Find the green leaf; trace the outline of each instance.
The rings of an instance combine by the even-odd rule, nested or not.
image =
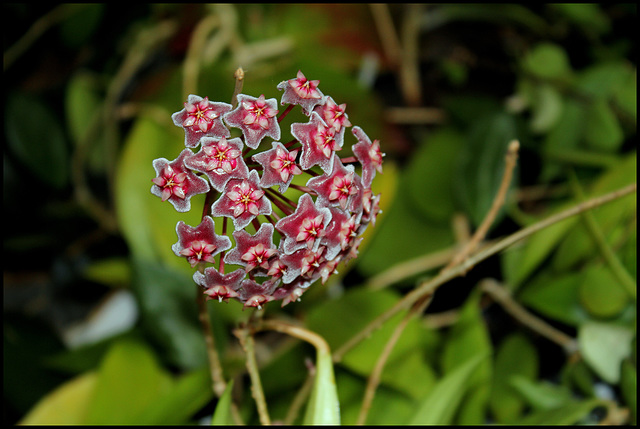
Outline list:
[[[572,425],[586,418],[591,411],[595,408],[605,405],[602,400],[596,399],[589,399],[582,401],[571,401],[560,407],[548,410],[543,410],[531,413],[522,419],[514,423],[516,425],[525,425],[529,426],[546,425]]]
[[[182,220],[189,225],[196,226],[200,223],[202,210],[204,203],[204,195],[197,195],[191,199],[192,210],[186,213],[179,213],[170,204],[151,194],[152,179],[156,176],[151,162],[157,158],[175,159],[184,148],[184,135],[180,134],[180,129],[167,121],[166,125],[161,125],[143,113],[133,124],[132,129],[128,135],[117,168],[115,189],[116,211],[119,225],[133,255],[137,257],[164,262],[187,273],[193,273],[185,259],[176,257],[170,247],[178,240],[175,230],[178,221]]]
[[[587,108],[586,119],[585,139],[588,147],[605,152],[617,152],[624,140],[624,133],[616,116],[606,100],[596,100]]]
[[[63,384],[45,396],[22,418],[18,424],[23,425],[81,425],[85,423],[85,417],[91,398],[96,386],[97,376],[96,372],[88,372],[78,376]]]
[[[449,221],[455,210],[454,200],[452,190],[455,166],[464,142],[462,135],[450,129],[444,129],[429,136],[412,156],[411,160],[406,169],[404,180],[409,192],[404,194],[410,199],[411,203],[422,215],[436,222],[444,223]]]
[[[548,42],[542,42],[537,45],[529,52],[525,55],[522,64],[523,69],[537,77],[544,79],[560,79],[568,77],[572,71],[568,57],[564,48],[556,44]]]
[[[421,402],[418,406],[418,409],[409,424],[414,425],[438,424],[440,425],[451,424],[455,413],[459,406],[468,386],[468,378],[478,367],[478,366],[486,357],[482,355],[476,355],[461,365],[441,379]]]
[[[180,376],[173,384],[170,390],[147,408],[138,419],[139,424],[150,425],[179,425],[184,424],[213,398],[213,391],[211,385],[211,377],[208,368],[202,368],[202,369],[190,372]]]
[[[552,4],[553,8],[560,12],[573,23],[581,27],[586,31],[601,34],[608,32],[610,29],[610,24],[609,19],[606,13],[602,11],[601,6],[597,4],[585,3],[562,3],[560,4]]]
[[[232,418],[231,411],[232,398],[233,384],[233,380],[230,380],[223,394],[220,398],[217,404],[212,418],[211,425],[234,425],[235,423]]]
[[[99,368],[94,392],[87,410],[86,424],[135,424],[140,421],[141,416],[146,408],[152,405],[172,388],[172,379],[159,364],[149,348],[141,342],[127,339],[113,345],[105,357]]]
[[[83,273],[83,277],[89,280],[111,286],[120,286],[130,284],[132,275],[131,268],[131,264],[129,259],[122,257],[114,257],[93,262],[87,266]]]
[[[618,89],[623,87],[629,83],[629,78],[634,76],[634,71],[629,63],[622,61],[612,61],[594,64],[580,72],[576,77],[575,86],[578,91],[589,97],[607,101]],[[631,92],[630,88],[626,87],[624,91]]]
[[[571,392],[564,386],[554,384],[544,381],[535,381],[525,376],[516,374],[510,378],[509,383],[535,410],[548,410],[561,407],[571,401]]]
[[[163,347],[167,358],[172,362],[182,368],[189,369],[199,368],[206,364],[206,348],[200,325],[197,318],[196,298],[197,286],[191,277],[170,267],[140,259],[134,258],[133,262],[134,276],[132,287],[140,305],[142,326],[155,341]]]
[[[334,374],[332,357],[329,349],[317,348],[316,369],[314,383],[308,403],[304,418],[304,425],[340,425],[340,406]]]
[[[579,290],[579,296],[582,304],[591,315],[597,318],[608,318],[613,317],[621,313],[626,306],[629,299],[628,295],[624,288],[609,267],[600,264],[587,267],[583,272],[583,278]]]
[[[630,356],[631,352],[631,344],[634,334],[631,329],[609,323],[593,322],[588,322],[581,326],[578,332],[578,342],[582,356],[592,369],[605,381],[612,384],[617,384],[620,380],[621,364],[624,359]]]
[[[5,125],[7,140],[7,146],[20,162],[46,184],[59,189],[65,186],[69,179],[69,156],[65,136],[58,120],[51,109],[38,98],[22,93],[11,93],[7,99],[5,113]]]
[[[307,327],[322,336],[329,344],[332,349],[337,349],[362,329],[372,320],[387,310],[399,300],[399,295],[391,290],[384,290],[372,292],[365,288],[356,288],[348,291],[337,299],[327,301],[313,308],[306,316]],[[398,314],[385,323],[381,328],[373,332],[371,336],[354,347],[340,360],[342,365],[363,376],[368,376],[373,369],[392,332],[403,316]],[[404,357],[413,351],[433,348],[434,334],[420,325],[417,318],[408,323],[389,357],[386,367],[390,368],[396,365],[403,365]],[[415,382],[416,378],[426,383],[434,377],[429,367],[417,365],[414,379],[398,378],[390,377],[385,369],[382,382],[387,383],[396,388],[412,392],[416,391]],[[406,387],[406,383],[410,383],[412,387]]]
[[[478,227],[490,209],[501,182],[505,167],[505,157],[509,143],[517,137],[515,118],[500,110],[482,114],[472,125],[466,140],[467,148],[461,152],[455,176],[454,192],[460,204],[468,215],[473,225]],[[494,224],[498,224],[504,211],[501,211]],[[516,186],[513,180],[510,186]]]
[[[523,287],[518,296],[519,301],[538,312],[555,320],[571,325],[576,326],[588,319],[588,315],[580,303],[579,298],[579,289],[582,278],[582,274],[578,272],[571,272],[567,274],[556,275],[548,271],[542,271],[539,275],[535,277]]]
[[[516,333],[510,335],[502,341],[497,351],[494,361],[493,378],[491,394],[489,404],[492,414],[498,423],[509,423],[515,421],[523,412],[525,405],[523,398],[518,394],[510,384],[510,379],[515,376],[520,376],[533,381],[538,375],[539,360],[536,349],[524,335]]]

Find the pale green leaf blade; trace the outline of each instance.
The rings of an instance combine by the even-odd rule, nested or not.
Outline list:
[[[486,357],[482,355],[478,355],[470,359],[440,380],[419,405],[416,413],[413,418],[409,423],[413,425],[436,424],[450,424],[463,396],[467,389],[467,382],[470,375],[475,371],[478,366]]]
[[[335,380],[331,355],[328,349],[317,349],[317,354],[316,371],[313,389],[310,396],[304,419],[304,425],[340,425],[340,407]]]
[[[232,425],[236,423],[232,420],[231,412],[232,397],[233,383],[233,379],[228,384],[223,394],[216,405],[216,408],[213,415],[211,425]]]

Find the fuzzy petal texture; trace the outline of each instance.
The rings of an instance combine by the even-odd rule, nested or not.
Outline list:
[[[201,139],[201,147],[199,151],[185,159],[185,165],[193,170],[201,172],[207,176],[212,187],[219,192],[223,191],[226,184],[230,179],[246,179],[249,175],[249,171],[242,156],[243,144],[240,138],[227,139],[223,137],[222,139],[206,138]]]
[[[185,146],[191,148],[197,147],[200,141],[204,137],[209,137],[218,138],[230,136],[230,132],[222,120],[223,116],[230,111],[232,106],[227,103],[209,101],[207,97],[203,98],[199,96],[191,94],[188,99],[184,104],[185,108],[180,111],[173,114],[172,119],[175,125],[183,128],[185,132]]]
[[[274,98],[266,100],[263,95],[257,98],[242,94],[238,94],[237,97],[238,104],[236,108],[224,116],[224,120],[229,126],[241,129],[244,137],[245,145],[253,149],[257,148],[264,137],[270,137],[275,140],[279,140],[281,133],[277,118],[277,100]]]
[[[193,276],[194,282],[205,289],[204,293],[210,299],[215,299],[227,302],[229,298],[234,298],[238,297],[237,290],[241,287],[241,283],[245,276],[245,271],[241,269],[236,270],[228,274],[222,274],[212,266],[204,270],[205,273],[195,272]]]
[[[205,216],[200,224],[196,227],[191,227],[180,220],[176,226],[176,232],[178,236],[178,242],[173,245],[172,249],[176,256],[185,257],[192,267],[201,262],[214,263],[214,256],[221,252],[231,248],[231,240],[226,236],[222,236],[215,234],[215,227],[214,220],[209,216]]]
[[[260,181],[261,187],[279,186],[279,192],[283,193],[287,190],[295,175],[300,175],[302,171],[296,162],[296,158],[299,151],[296,150],[289,152],[281,142],[273,142],[271,149],[252,156],[252,159],[263,167],[263,173]]]
[[[266,198],[265,193],[260,187],[258,174],[256,170],[251,170],[248,179],[233,179],[229,180],[219,198],[212,205],[211,210],[212,216],[224,216],[232,219],[236,230],[244,229],[257,215],[270,215],[272,212],[271,202]]]
[[[291,104],[301,106],[307,117],[315,106],[324,102],[324,97],[322,93],[318,88],[319,80],[308,80],[301,71],[298,71],[297,77],[280,83],[276,88],[284,92],[281,99],[281,105]]]
[[[191,150],[185,148],[176,159],[171,162],[164,158],[158,158],[153,161],[153,166],[157,175],[152,181],[151,193],[159,197],[164,201],[169,201],[178,212],[186,212],[190,210],[190,198],[194,195],[208,192],[210,188],[207,181],[195,175],[192,171],[185,167],[184,162],[186,158],[192,154]]]
[[[333,128],[327,125],[316,112],[312,112],[308,123],[293,123],[291,126],[291,133],[302,145],[302,152],[300,162],[301,167],[304,171],[316,165],[320,166],[325,173],[331,173],[333,153],[342,149],[344,138],[344,128],[338,132]]]
[[[352,132],[359,142],[352,147],[353,153],[360,162],[362,166],[362,180],[365,187],[370,187],[376,172],[382,173],[382,164],[384,155],[381,151],[379,141],[374,139],[373,144],[370,139],[362,129],[356,126],[352,128]]]
[[[236,231],[233,234],[237,246],[224,257],[225,263],[234,264],[244,266],[246,271],[250,271],[259,268],[266,272],[270,267],[270,261],[277,253],[277,249],[273,242],[274,225],[267,223],[261,225],[258,231],[253,236],[244,230]]]
[[[309,194],[304,194],[299,198],[297,207],[294,213],[281,219],[276,223],[275,228],[283,234],[283,249],[285,254],[290,254],[299,249],[306,248],[316,250],[320,244],[320,238],[324,236],[326,227],[331,220],[331,212],[326,208],[316,206]]]

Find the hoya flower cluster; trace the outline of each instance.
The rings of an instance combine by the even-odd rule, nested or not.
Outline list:
[[[190,200],[193,195],[207,193],[210,207],[206,207],[200,225],[190,226],[181,221],[176,226],[178,241],[171,247],[177,256],[186,258],[192,267],[203,264],[193,277],[209,298],[221,301],[238,300],[246,306],[260,307],[269,301],[282,300],[282,306],[298,300],[311,284],[320,278],[324,281],[335,272],[338,264],[356,256],[362,233],[370,223],[375,223],[380,195],[372,195],[371,184],[376,172],[382,172],[382,155],[378,140],[371,141],[362,129],[350,123],[344,104],[339,105],[329,96],[325,96],[318,88],[319,81],[306,79],[300,71],[297,77],[280,83],[277,87],[282,92],[281,105],[288,107],[278,116],[278,100],[238,94],[236,107],[190,94],[183,110],[172,115],[173,122],[184,129],[186,148],[172,161],[162,158],[152,161],[157,175],[153,180],[152,193],[173,205],[178,212],[191,210]],[[292,138],[283,143],[280,122],[297,105],[309,121],[290,125]],[[352,154],[340,157],[349,128],[353,137]],[[222,235],[216,234],[214,219],[222,224]],[[231,138],[230,128],[240,129],[241,136]],[[296,184],[291,183],[297,175],[303,179]]]

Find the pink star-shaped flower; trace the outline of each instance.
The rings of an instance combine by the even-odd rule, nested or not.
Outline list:
[[[204,292],[209,299],[216,299],[221,302],[223,301],[227,302],[229,298],[235,298],[239,296],[237,290],[241,287],[241,283],[244,278],[246,273],[243,269],[239,269],[227,274],[222,274],[213,267],[209,267],[204,270],[204,274],[197,271],[193,276],[195,283],[205,288]]]
[[[345,112],[346,108],[346,104],[337,105],[331,96],[326,96],[324,104],[315,107],[314,111],[318,113],[327,125],[338,131],[342,128],[352,126]]]
[[[384,154],[380,149],[379,141],[375,140],[373,143],[360,127],[354,126],[351,131],[358,140],[358,143],[352,146],[353,153],[360,162],[362,166],[362,177],[364,186],[370,187],[373,179],[377,171],[382,174],[382,165]]]
[[[273,295],[275,300],[282,300],[281,308],[292,302],[299,302],[301,299],[301,297],[308,288],[311,282],[307,280],[301,279],[300,280],[280,287],[275,291]]]
[[[257,233],[253,236],[243,230],[236,231],[232,234],[236,243],[236,247],[226,255],[224,261],[229,264],[244,265],[247,272],[259,267],[265,270],[270,269],[270,264],[269,260],[277,253],[277,249],[273,242],[273,237],[274,227],[269,222],[261,225]]]
[[[282,82],[277,86],[278,90],[285,90],[281,99],[281,105],[289,104],[300,105],[307,116],[313,108],[313,107],[322,102],[323,94],[317,88],[320,80],[308,80],[301,71],[298,71],[296,79],[291,79]]]
[[[324,235],[326,226],[331,220],[331,212],[326,208],[318,208],[309,194],[304,194],[299,198],[297,207],[294,213],[281,219],[276,223],[275,228],[283,234],[283,249],[285,254],[290,254],[297,250],[302,248],[317,249],[320,243],[319,239]]]
[[[289,152],[281,143],[273,141],[271,149],[252,156],[252,159],[263,166],[263,173],[259,184],[264,188],[279,185],[279,193],[284,193],[289,186],[294,176],[302,173],[296,162],[297,150]]]
[[[330,174],[325,173],[320,176],[314,177],[307,182],[307,186],[311,189],[317,192],[319,198],[329,205],[338,205],[343,209],[347,209],[351,210],[354,206],[350,203],[356,199],[352,197],[357,195],[360,190],[358,178],[360,177],[355,174],[353,165],[349,165],[345,167],[336,155],[334,155],[332,173]]]
[[[222,194],[218,200],[214,202],[211,208],[212,216],[224,216],[232,218],[236,230],[244,229],[255,217],[261,214],[268,215],[272,213],[272,207],[270,201],[266,198],[265,193],[261,188],[259,184],[259,177],[256,170],[251,170],[247,179],[232,179],[228,181]]]
[[[240,128],[244,136],[246,145],[252,149],[256,149],[264,137],[268,136],[276,140],[280,140],[280,128],[276,116],[278,112],[276,99],[265,100],[264,94],[257,98],[242,94],[237,94],[238,105],[235,109],[224,116],[226,122],[229,126]]]
[[[205,216],[200,224],[195,228],[185,224],[183,221],[179,221],[176,227],[176,232],[178,236],[178,242],[172,246],[173,252],[178,256],[184,256],[193,268],[200,262],[205,262],[214,263],[214,256],[223,251],[231,248],[231,242],[229,238],[225,236],[219,236],[215,234],[215,225],[213,220],[210,216]]]
[[[239,299],[244,302],[244,307],[254,307],[261,309],[264,304],[275,299],[272,295],[277,286],[278,281],[266,281],[261,284],[251,279],[246,279],[241,284],[241,288],[239,291]]]
[[[209,101],[207,97],[203,98],[193,94],[188,96],[188,101],[184,103],[184,109],[172,115],[172,119],[175,125],[183,128],[185,132],[185,147],[196,147],[202,137],[227,137],[231,134],[224,124],[222,120],[223,115],[230,111],[232,106],[226,103]]]
[[[249,171],[242,157],[242,149],[243,145],[240,138],[236,138],[228,140],[223,137],[219,140],[212,138],[203,138],[201,141],[201,150],[185,159],[185,165],[192,169],[206,174],[212,187],[221,193],[227,183],[231,178],[244,179],[248,177]]]
[[[164,201],[169,201],[178,212],[186,212],[190,210],[190,198],[194,195],[210,191],[207,181],[197,176],[190,170],[185,167],[184,162],[185,158],[193,153],[188,149],[184,149],[176,159],[171,162],[164,158],[158,158],[153,161],[153,166],[157,175],[152,181],[151,193],[159,197]]]
[[[332,217],[331,221],[327,226],[325,235],[321,240],[321,245],[326,247],[326,253],[325,257],[330,260],[336,257],[339,253],[347,248],[351,238],[357,235],[359,223],[357,220],[358,216],[355,214],[350,215],[350,212],[343,210],[339,207],[329,206],[328,208],[331,212]]]
[[[303,170],[310,169],[313,165],[318,165],[327,173],[331,173],[332,163],[332,156],[334,152],[341,149],[343,144],[344,128],[337,132],[334,128],[327,125],[316,112],[312,112],[308,123],[295,123],[291,125],[291,133],[302,145],[302,153],[300,163]]]

